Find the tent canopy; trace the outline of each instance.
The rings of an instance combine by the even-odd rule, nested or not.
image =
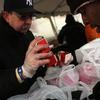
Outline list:
[[[57,15],[62,15],[68,13],[70,11],[69,7],[66,2],[66,0],[34,0],[34,8],[43,13],[40,15],[45,16],[49,16],[54,15],[52,16]],[[3,8],[3,0],[0,0],[0,12]]]
[[[68,13],[70,11],[69,7],[66,2],[66,0],[34,0],[35,2],[34,1],[35,7],[34,5],[35,9],[36,9],[43,13],[43,15],[54,15],[52,16],[57,15],[62,15]]]

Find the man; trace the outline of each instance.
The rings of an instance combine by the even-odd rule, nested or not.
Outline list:
[[[36,43],[42,39],[41,37],[38,37],[34,40],[33,41],[34,37],[32,34],[29,30],[30,27],[32,22],[32,17],[36,15],[34,14],[40,13],[34,9],[33,8],[33,1],[31,0],[5,0],[4,3],[4,9],[1,14],[0,19],[0,100],[5,100],[11,96],[19,94],[26,93],[37,77],[41,75],[42,77],[44,74],[45,68],[39,66],[41,66],[49,63],[51,61],[47,58],[50,57],[52,55],[51,52],[45,53],[40,53],[40,51],[48,47],[48,45],[37,45],[36,47]]]
[[[68,3],[71,9],[71,12],[74,14],[81,13],[82,14],[82,18],[85,25],[86,36],[88,41],[90,41],[96,38],[100,37],[100,26],[99,28],[100,24],[100,20],[99,16],[100,18],[99,9],[100,8],[99,3],[100,1],[98,0],[78,0],[80,1],[72,0],[67,0]]]
[[[64,44],[62,43],[65,42],[67,51],[70,52],[71,52],[79,48],[83,45],[87,43],[86,37],[85,34],[85,30],[84,26],[80,23],[75,21],[75,20],[72,14],[68,14],[66,17],[65,21],[66,23],[62,28],[60,32],[59,31],[58,40],[60,44]]]
[[[100,31],[100,12],[99,14],[100,10],[100,0],[78,0],[80,1],[74,0],[67,0],[67,2],[70,7],[72,13],[74,14],[81,13],[82,15],[83,21],[86,27],[87,27],[88,24],[89,29],[95,29],[96,35],[99,35]],[[94,100],[99,100],[100,98],[100,81],[94,88],[94,92],[92,96],[96,99]],[[94,37],[93,39],[93,36],[91,40],[96,38],[98,37]],[[92,34],[94,33],[89,33]]]
[[[66,23],[62,28],[59,33],[58,37],[58,41],[61,45],[59,48],[63,50],[63,49],[68,52],[71,52],[74,58],[72,64],[73,62],[76,66],[77,64],[76,57],[75,56],[75,52],[74,51],[82,46],[87,43],[87,40],[85,34],[85,29],[82,23],[80,23],[76,21],[75,20],[72,14],[67,14],[65,21]]]

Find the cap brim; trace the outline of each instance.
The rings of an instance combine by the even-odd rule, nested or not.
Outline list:
[[[75,9],[74,14],[77,14],[79,9],[86,5],[91,3],[96,1],[94,0],[91,0],[87,1],[82,4]]]
[[[35,16],[43,13],[34,9],[22,9],[20,10],[15,10],[16,12],[22,15],[30,15]]]

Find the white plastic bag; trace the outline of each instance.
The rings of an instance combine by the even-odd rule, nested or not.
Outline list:
[[[71,65],[65,66],[62,67],[62,70],[59,76],[59,86],[61,87],[65,86],[69,86],[70,88],[74,87],[73,88],[78,84],[79,79],[79,75],[76,69],[75,68],[75,67],[72,63]]]
[[[50,99],[53,100],[51,99],[60,100],[68,100],[67,97],[68,96],[64,94],[63,90],[57,87],[58,86],[51,85],[47,85],[46,81],[42,78],[40,77],[38,78],[37,79],[37,80],[35,84],[33,84],[33,85],[30,89],[27,94],[14,96],[8,99],[9,100],[45,100]]]
[[[76,68],[79,74],[79,80],[86,84],[88,88],[89,94],[92,94],[93,92],[93,88],[97,83],[99,80],[98,76],[97,75],[96,68],[93,63],[89,62],[84,62],[76,66]]]
[[[99,56],[100,55],[100,38],[97,38],[97,39],[93,40],[90,42],[84,45],[75,51],[76,57],[78,63],[82,63],[83,61],[90,60],[85,58],[86,58],[88,55],[91,56],[90,54],[92,54],[94,52],[94,55],[93,55],[94,57],[93,58],[95,58],[95,60],[99,58],[100,59],[100,56]],[[100,60],[99,60],[99,63],[100,63]],[[90,58],[91,58],[91,57]]]
[[[46,74],[44,78],[48,83],[49,84],[58,86],[58,78],[62,70],[62,67],[57,66],[55,67],[49,67],[47,70]]]
[[[62,70],[59,76],[58,83],[59,81],[59,85],[57,85],[61,88],[66,88],[67,92],[70,96],[69,95],[70,99],[68,100],[73,99],[72,94],[70,93],[79,91],[83,92],[81,93],[79,98],[81,99],[79,100],[83,100],[85,98],[89,98],[87,97],[91,94],[90,91],[90,87],[89,89],[88,85],[81,81],[80,80],[79,72],[77,70],[75,65],[71,64],[67,66],[63,66]]]

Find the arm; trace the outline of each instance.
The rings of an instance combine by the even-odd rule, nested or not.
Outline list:
[[[48,45],[38,45],[36,46],[37,41],[38,41],[42,38],[38,38],[37,40],[33,40],[29,46],[29,47],[26,54],[25,59],[23,63],[23,67],[27,70],[27,72],[32,74],[33,75],[32,78],[30,78],[23,72],[24,77],[25,75],[25,80],[21,83],[18,81],[15,73],[16,68],[20,67],[19,65],[17,66],[15,66],[12,60],[13,60],[11,56],[10,58],[12,59],[9,60],[8,58],[10,57],[6,56],[7,54],[10,55],[8,53],[4,53],[1,57],[0,55],[0,81],[1,79],[0,84],[0,100],[6,100],[4,99],[14,95],[23,93],[27,92],[28,88],[29,90],[30,84],[32,84],[36,77],[38,77],[38,75],[39,75],[43,72],[39,73],[40,72],[36,73],[40,67],[41,66],[49,63],[49,61],[48,57],[52,56],[51,55],[51,53],[50,52],[46,53],[40,53],[38,52],[48,47]],[[10,61],[10,62],[12,61],[11,65],[7,64]],[[15,64],[17,65],[17,63]],[[34,74],[35,73],[37,74]]]
[[[13,95],[17,93],[15,92],[19,92],[16,90],[22,90],[20,88],[22,84],[19,83],[16,77],[15,73],[15,69],[0,69],[0,100],[4,100],[8,98],[8,97]]]

